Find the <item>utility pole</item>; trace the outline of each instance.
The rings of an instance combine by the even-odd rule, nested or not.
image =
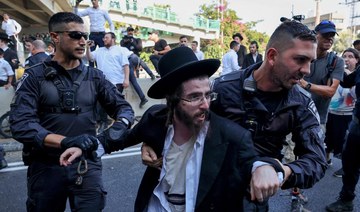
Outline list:
[[[316,4],[316,8],[315,21],[315,26],[317,26],[320,22],[320,1],[322,0],[315,0]]]
[[[360,0],[345,0],[345,3],[343,4],[350,6],[350,26],[352,34],[352,37],[355,38],[356,30],[356,26],[355,19],[360,17],[360,15],[359,14],[355,14],[355,12],[356,4],[360,2]]]

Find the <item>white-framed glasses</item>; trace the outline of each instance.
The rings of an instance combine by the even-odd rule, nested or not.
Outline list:
[[[180,97],[181,100],[188,102],[194,105],[199,105],[203,103],[204,101],[205,100],[209,102],[213,101],[217,99],[217,93],[211,92],[212,93],[204,94],[195,94],[191,95],[187,98]]]

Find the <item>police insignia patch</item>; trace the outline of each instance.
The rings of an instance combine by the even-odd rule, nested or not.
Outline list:
[[[20,79],[17,86],[16,91],[20,88],[25,80],[29,75],[28,73],[24,73],[22,77]]]
[[[317,109],[314,102],[312,100],[308,105],[308,109],[316,118],[319,123],[320,123],[320,117],[318,113]]]

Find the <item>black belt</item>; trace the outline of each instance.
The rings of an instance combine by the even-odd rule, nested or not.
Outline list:
[[[99,34],[105,34],[105,31],[100,31],[102,32],[90,32],[90,34],[98,35]]]

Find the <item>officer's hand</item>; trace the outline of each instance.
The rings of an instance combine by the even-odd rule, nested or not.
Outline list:
[[[145,143],[144,142],[141,148],[141,155],[143,164],[157,169],[161,170],[162,164],[162,158],[157,159],[157,158],[156,154],[152,148]]]
[[[107,129],[103,132],[98,135],[97,134],[97,138],[103,146],[105,151],[105,153],[111,153],[112,151],[116,151],[120,149],[121,149],[122,143],[122,137],[127,130],[128,127],[122,122],[120,121],[115,121],[112,126]]]
[[[61,166],[66,166],[71,165],[72,161],[81,156],[82,154],[82,150],[80,148],[76,147],[72,147],[67,149],[60,155],[60,157],[59,161]]]
[[[259,202],[262,202],[272,196],[277,192],[280,187],[280,183],[276,172],[274,168],[270,165],[264,165],[259,167],[253,172],[251,180],[250,185],[251,200],[254,201],[255,199]]]
[[[87,153],[92,154],[92,151],[95,151],[97,148],[98,147],[97,138],[93,136],[85,134],[81,135],[72,137],[65,137],[61,142],[61,147],[64,151],[65,150],[71,147],[77,147],[81,149],[83,151]]]

